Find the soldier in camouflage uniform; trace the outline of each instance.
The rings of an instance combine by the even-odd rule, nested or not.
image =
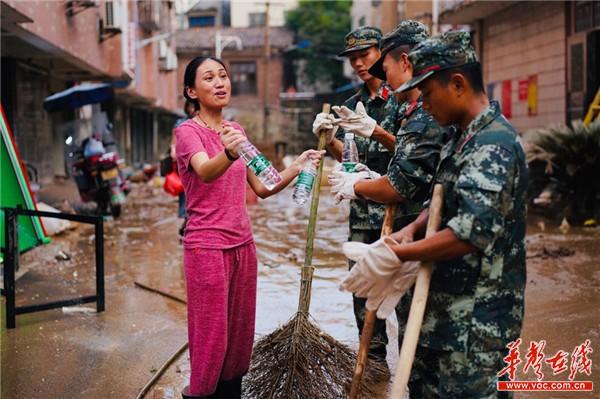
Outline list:
[[[408,90],[419,86],[423,95],[423,106],[443,126],[456,126],[449,141],[442,150],[434,182],[442,184],[444,191],[443,217],[441,230],[430,238],[412,242],[414,237],[423,235],[427,216],[426,210],[412,223],[391,237],[398,241],[387,246],[403,261],[413,260],[434,261],[426,312],[409,386],[411,395],[420,398],[496,398],[510,395],[496,390],[497,374],[502,368],[507,344],[519,337],[522,326],[526,275],[525,262],[526,193],[528,173],[524,152],[517,133],[501,113],[497,103],[488,101],[483,88],[481,68],[467,32],[450,32],[425,41],[414,48],[409,57],[414,67],[414,77],[399,89]],[[370,250],[369,259],[376,264],[379,254]],[[361,259],[356,266],[360,271],[364,264]]]
[[[345,35],[345,49],[338,55],[348,57],[351,65],[364,84],[358,91],[343,104],[350,113],[364,106],[370,127],[371,132],[355,128],[352,123],[343,126],[339,131],[332,114],[318,114],[312,128],[316,135],[325,128],[330,137],[327,149],[340,162],[345,132],[354,132],[360,162],[379,173],[385,174],[395,146],[395,133],[397,129],[397,115],[398,104],[390,89],[379,79],[369,74],[368,69],[379,57],[379,44],[381,37],[381,30],[373,27],[360,27]],[[349,224],[350,229],[349,240],[371,243],[380,237],[384,211],[384,205],[362,199],[351,202]],[[370,354],[385,362],[387,338],[385,321],[376,321]],[[354,309],[359,335],[364,323],[364,299],[353,297]],[[350,268],[354,263],[350,262]]]
[[[398,122],[399,128],[397,132],[395,152],[389,164],[387,174],[381,177],[371,172],[368,179],[356,180],[356,175],[340,174],[347,183],[352,186],[340,191],[339,198],[350,199],[357,197],[365,198],[382,203],[397,203],[395,231],[410,223],[423,210],[423,204],[428,196],[439,159],[440,151],[447,139],[447,130],[443,128],[423,109],[419,89],[414,89],[409,92],[396,95],[401,105],[398,112]],[[381,57],[368,71],[373,75],[385,81],[395,90],[412,78],[412,67],[407,55],[414,46],[429,37],[427,28],[419,22],[411,20],[404,20],[392,31],[384,36],[381,42]],[[403,325],[407,318],[411,296],[406,294],[397,310],[399,325],[399,344],[401,343],[404,329]]]
[[[380,177],[377,171],[368,170],[369,179],[357,180],[356,174],[340,173],[338,181],[343,181],[353,185],[339,191],[338,199],[366,198],[382,203],[401,203],[397,214],[405,226],[423,209],[422,204],[428,195],[433,177],[439,158],[439,152],[445,140],[446,132],[432,117],[423,110],[418,88],[406,93],[402,93],[397,96],[400,105],[397,115],[397,129],[395,151],[389,164],[387,175]],[[387,82],[392,89],[397,89],[412,77],[412,68],[408,59],[408,53],[415,45],[428,38],[427,28],[417,21],[405,20],[392,31],[384,36],[381,43],[381,55],[378,61],[369,69],[369,73]],[[367,171],[367,168],[359,167],[360,171]]]

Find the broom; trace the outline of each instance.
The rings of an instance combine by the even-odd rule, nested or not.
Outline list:
[[[345,398],[351,383],[355,354],[347,345],[337,342],[334,338],[322,331],[310,318],[309,311],[314,267],[312,266],[313,246],[322,174],[324,162],[321,162],[316,175],[311,203],[304,263],[301,272],[301,281],[298,310],[294,317],[281,327],[258,341],[255,346],[249,371],[244,380],[244,398],[249,399],[279,398],[286,399],[324,399]],[[386,369],[373,363],[366,371],[366,377],[360,389],[368,399],[376,396],[372,386],[386,375]],[[326,135],[320,132],[318,151],[323,150],[326,145]],[[322,112],[330,113],[330,105],[324,103]]]
[[[416,279],[414,292],[401,348],[392,390],[391,399],[404,399],[406,395],[406,390],[416,351],[420,331],[424,316],[432,273],[432,266],[430,263],[421,266]],[[427,225],[426,234],[426,238],[436,233],[440,226],[442,217],[443,189],[442,184],[436,184],[434,187]]]

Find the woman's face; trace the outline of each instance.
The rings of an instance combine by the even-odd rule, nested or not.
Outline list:
[[[190,97],[198,99],[201,107],[216,108],[223,108],[229,104],[231,92],[231,83],[226,70],[220,63],[208,58],[197,69],[195,83],[193,88],[188,88],[188,93]]]

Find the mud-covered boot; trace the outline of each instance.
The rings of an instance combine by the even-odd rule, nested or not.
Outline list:
[[[189,392],[189,386],[187,386],[183,389],[182,394],[182,398],[185,399],[218,399],[217,392],[213,394],[208,396],[202,396],[190,395]]]
[[[242,377],[236,379],[225,381],[220,381],[217,389],[216,396],[217,399],[241,399],[242,393]]]

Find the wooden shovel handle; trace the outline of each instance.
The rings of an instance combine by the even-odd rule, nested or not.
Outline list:
[[[376,311],[366,310],[364,322],[360,338],[359,350],[357,356],[357,360],[354,371],[349,398],[354,399],[358,397],[359,390],[362,379],[368,360],[368,355],[371,341],[373,336],[376,319]],[[382,237],[389,235],[393,232],[393,227],[396,210],[396,204],[388,204],[385,208],[385,213],[382,227],[381,236]]]
[[[406,390],[414,359],[420,331],[423,321],[431,278],[432,272],[432,265],[429,263],[421,266],[416,279],[415,288],[400,352],[400,354],[392,388],[391,399],[404,399]],[[437,232],[441,224],[442,215],[443,193],[443,188],[441,184],[436,184],[434,188],[431,204],[429,208],[429,214],[426,233],[425,237],[428,238]]]

